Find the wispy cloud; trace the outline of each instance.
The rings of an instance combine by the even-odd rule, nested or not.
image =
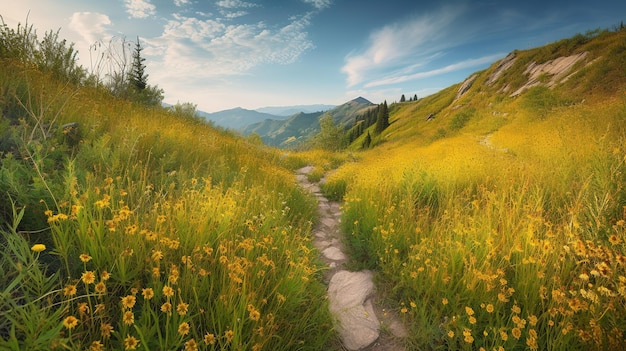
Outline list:
[[[505,53],[499,53],[474,59],[470,59],[459,62],[435,69],[411,74],[388,77],[365,84],[365,87],[374,87],[395,84],[413,80],[422,79],[448,73],[460,70],[484,65],[485,64],[491,63],[505,56]]]
[[[179,7],[181,7],[187,5],[191,3],[191,0],[174,0],[174,4]]]
[[[310,23],[310,14],[291,18],[291,22],[281,27],[272,27],[262,22],[236,24],[220,19],[202,19],[177,15],[167,23],[161,36],[147,41],[150,48],[146,51],[156,56],[162,55],[164,67],[168,67],[168,74],[195,77],[201,76],[208,77],[244,74],[254,67],[264,63],[279,64],[288,64],[297,60],[300,55],[313,47],[306,30]]]
[[[146,18],[152,16],[156,13],[156,7],[148,0],[124,0],[126,11],[132,18],[139,18],[137,19]]]
[[[362,53],[348,55],[346,62],[341,71],[347,75],[348,87],[364,82],[369,73],[398,67],[404,65],[415,64],[416,58],[432,55],[446,47],[454,45],[460,38],[452,39],[448,34],[455,23],[464,12],[464,7],[445,7],[439,12],[420,16],[401,22],[393,23],[373,32],[370,36],[368,46]]]
[[[229,9],[246,8],[250,8],[259,6],[259,5],[252,3],[239,0],[221,0],[217,2],[216,3],[217,6]]]
[[[331,4],[331,0],[302,0],[306,3],[313,5],[316,9],[320,10],[329,7]]]

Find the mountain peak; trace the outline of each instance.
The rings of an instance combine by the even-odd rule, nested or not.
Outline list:
[[[362,104],[373,104],[370,101],[360,96],[356,98],[350,101],[357,103]]]

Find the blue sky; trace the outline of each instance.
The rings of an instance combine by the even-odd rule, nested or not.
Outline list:
[[[166,103],[193,102],[201,111],[212,112],[236,107],[253,108],[302,104],[340,104],[361,95],[374,103],[398,101],[401,95],[423,97],[463,80],[473,72],[483,69],[515,49],[528,49],[598,28],[611,28],[626,20],[626,0],[521,1],[499,0],[470,1],[414,0],[363,1],[359,0],[66,0],[19,0],[3,5],[0,13],[7,24],[14,27],[18,22],[33,24],[40,36],[49,30],[61,29],[61,36],[76,44],[81,64],[90,70],[95,55],[88,50],[97,41],[107,42],[124,38],[134,41],[138,35],[144,48],[149,83],[164,89]]]

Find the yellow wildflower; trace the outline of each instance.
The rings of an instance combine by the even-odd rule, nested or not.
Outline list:
[[[189,339],[185,344],[184,350],[187,351],[197,351],[198,349],[198,347],[196,341],[193,339]]]
[[[166,313],[170,313],[172,308],[172,307],[171,303],[167,302],[163,303],[165,304],[162,304],[161,308],[160,308],[162,312]]]
[[[95,292],[99,294],[102,294],[106,292],[106,286],[104,282],[100,282],[95,285]]]
[[[91,351],[101,351],[105,350],[104,347],[104,345],[99,341],[93,341],[89,349]]]
[[[612,245],[616,245],[620,243],[621,241],[621,239],[616,235],[614,234],[609,237],[609,241]]]
[[[152,253],[151,258],[152,260],[156,262],[159,262],[162,258],[163,260],[163,255],[162,251],[158,250],[156,250]]]
[[[256,310],[252,310],[254,311],[250,311],[249,315],[250,319],[254,321],[258,321],[260,318],[260,312]]]
[[[92,284],[95,282],[95,274],[92,272],[94,271],[86,271],[81,275],[81,279],[83,282],[83,283],[87,285]]]
[[[154,296],[154,292],[152,288],[144,288],[146,289],[142,289],[142,294],[145,300],[149,300],[153,298]]]
[[[83,302],[78,304],[78,308],[79,313],[81,316],[85,316],[88,311],[89,311],[89,307],[87,303],[85,302]]]
[[[89,262],[92,258],[90,255],[82,253],[79,257],[82,262],[85,263]]]
[[[442,303],[443,305],[447,305],[449,302],[447,298],[442,298]]]
[[[125,350],[135,350],[139,343],[139,340],[137,339],[133,336],[127,335],[127,336],[124,340],[124,344]]]
[[[101,276],[101,280],[106,281],[109,279],[110,279],[110,273],[105,270],[106,271],[102,271]]]
[[[132,325],[134,322],[134,316],[133,312],[129,311],[126,311],[123,316],[123,322],[128,325]]]
[[[231,342],[234,336],[234,332],[231,330],[229,330],[225,332],[224,336],[226,340],[227,343]]]
[[[70,329],[72,329],[77,326],[78,322],[78,320],[76,317],[72,316],[68,316],[63,320],[63,324],[65,328]]]
[[[169,297],[173,296],[174,292],[174,290],[169,286],[164,286],[162,290],[162,292],[164,296]]]
[[[34,252],[39,253],[45,250],[46,250],[46,246],[43,244],[36,244],[32,246],[31,249]]]
[[[181,316],[186,315],[188,311],[188,306],[190,305],[182,302],[177,304],[177,313]]]
[[[121,298],[121,300],[123,307],[130,309],[133,308],[136,302],[136,300],[135,296],[131,295],[127,295],[127,296]]]
[[[211,333],[206,333],[204,337],[204,343],[207,345],[214,345],[216,341],[215,339],[215,335]]]
[[[187,322],[184,322],[179,325],[178,332],[181,336],[184,336],[188,334],[190,330],[190,326],[189,325]]]
[[[521,336],[521,329],[517,327],[516,327],[512,329],[511,332],[514,338],[519,340],[519,339]]]
[[[75,295],[77,291],[77,289],[75,285],[69,284],[64,287],[63,292],[64,296],[66,296],[70,297]]]
[[[105,323],[101,325],[100,329],[102,338],[105,339],[109,339],[111,335],[112,332],[114,331],[112,325],[108,323]]]
[[[491,304],[487,304],[486,307],[486,311],[489,313],[493,313],[494,311],[494,306]]]
[[[471,330],[466,328],[465,328],[463,332],[464,337],[464,341],[467,343],[473,343],[474,339],[471,333]]]

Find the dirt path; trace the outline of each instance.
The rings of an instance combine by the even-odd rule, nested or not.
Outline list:
[[[321,254],[321,258],[328,267],[325,276],[325,281],[328,285],[329,308],[335,319],[335,327],[340,335],[342,347],[347,350],[386,351],[396,350],[400,351],[404,350],[401,340],[407,335],[406,330],[396,315],[385,310],[378,304],[379,298],[373,280],[373,273],[366,270],[355,272],[345,269],[345,263],[350,259],[345,252],[343,234],[340,228],[341,210],[340,203],[331,201],[324,197],[317,183],[310,183],[306,175],[312,171],[312,167],[305,167],[296,171],[298,183],[304,188],[312,192],[317,197],[319,218],[313,229],[313,243]]]

